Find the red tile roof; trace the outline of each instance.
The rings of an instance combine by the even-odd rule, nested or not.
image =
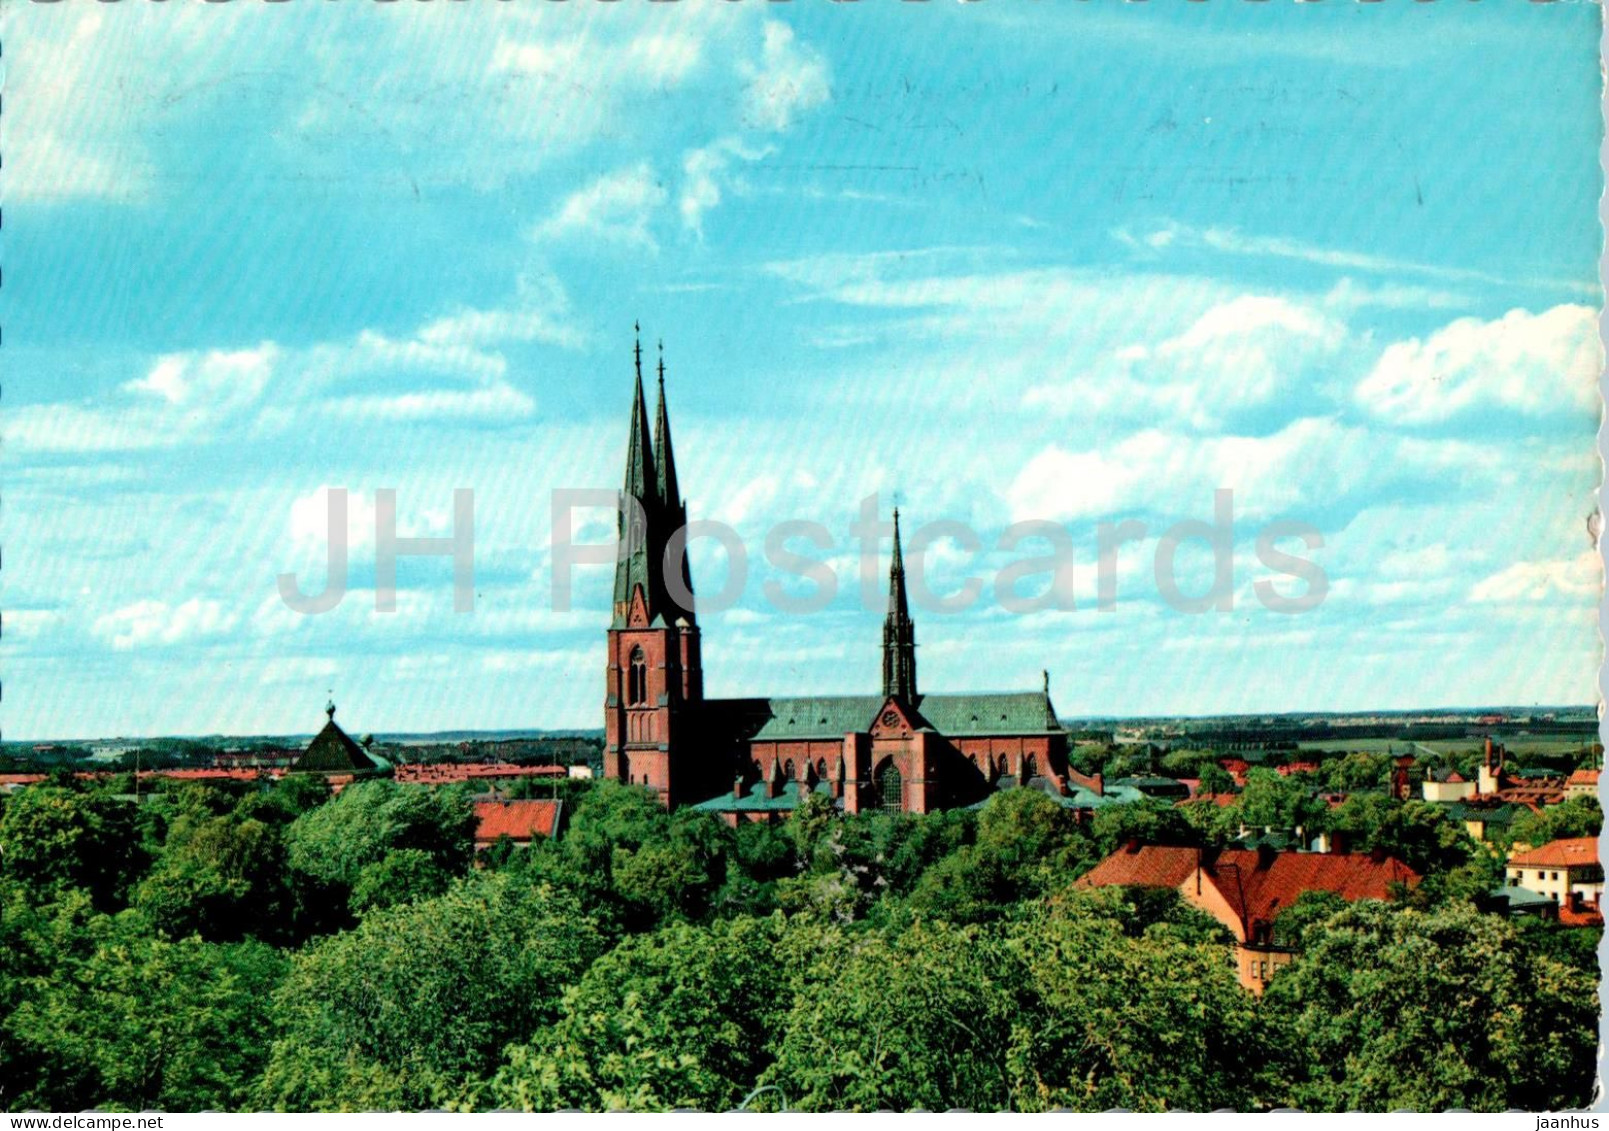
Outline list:
[[[1276,768],[1276,772],[1283,776],[1288,776],[1298,773],[1311,773],[1318,772],[1321,768],[1318,764],[1310,762],[1293,762]]]
[[[562,802],[554,800],[529,799],[475,802],[474,809],[477,820],[476,840],[478,844],[489,844],[506,835],[515,842],[529,842],[537,836],[552,837],[557,829]]]
[[[565,777],[569,772],[565,766],[524,766],[505,763],[440,763],[427,765],[404,764],[396,766],[394,780],[400,783],[438,784],[490,778]]]
[[[1566,784],[1571,786],[1584,785],[1596,786],[1599,780],[1599,771],[1595,769],[1578,769],[1570,774]]]
[[[1291,852],[1261,853],[1249,850],[1227,850],[1214,854],[1187,847],[1127,846],[1118,850],[1076,882],[1078,887],[1118,885],[1177,888],[1193,875],[1200,860],[1204,874],[1238,917],[1242,931],[1248,933],[1257,922],[1269,923],[1306,891],[1329,891],[1349,900],[1388,898],[1393,884],[1417,885],[1420,875],[1396,859],[1368,854],[1334,854]]]
[[[1508,862],[1509,866],[1554,867],[1565,867],[1598,864],[1597,839],[1590,837],[1560,839],[1530,850],[1517,853],[1511,856]]]
[[[1132,843],[1119,848],[1076,882],[1074,887],[1126,886],[1177,887],[1194,872],[1199,852],[1193,848],[1139,845]]]
[[[1567,904],[1560,905],[1558,912],[1558,920],[1561,925],[1571,927],[1604,927],[1604,918],[1599,907],[1593,904],[1586,903],[1578,911]]]

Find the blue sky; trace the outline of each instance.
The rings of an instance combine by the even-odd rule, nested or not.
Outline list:
[[[597,726],[610,570],[581,569],[571,610],[552,609],[549,509],[555,487],[616,487],[623,465],[633,321],[664,342],[681,475],[693,517],[731,523],[753,552],[744,598],[702,618],[711,695],[875,690],[880,614],[855,600],[849,528],[865,495],[899,502],[910,525],[958,519],[991,541],[1013,520],[1060,522],[1076,547],[1074,609],[1011,615],[987,600],[959,614],[917,613],[924,688],[1032,688],[1047,667],[1064,714],[1204,713],[1594,701],[1599,567],[1586,528],[1597,490],[1598,6],[1557,4],[785,3],[211,4],[7,6],[3,242],[5,733],[7,737],[308,731],[331,687],[352,727],[377,730]],[[1097,523],[1211,518],[1215,487],[1236,492],[1234,611],[1186,615],[1165,605],[1149,578],[1156,537],[1124,552],[1116,611],[1094,608]],[[403,534],[446,535],[455,486],[476,491],[477,608],[454,615],[449,562],[404,562],[397,613],[373,610],[373,499],[395,487]],[[782,519],[818,520],[835,534],[842,593],[823,612],[788,616],[765,601],[764,531]],[[1317,527],[1329,593],[1316,611],[1276,615],[1255,600],[1257,531],[1277,518]],[[352,592],[332,613],[299,617],[278,601],[279,572],[321,584],[324,491],[352,492]],[[927,567],[940,592],[1030,553],[968,555],[941,541]],[[1179,553],[1184,589],[1204,590],[1212,568],[1200,543]],[[724,556],[699,542],[694,581],[719,589]]]

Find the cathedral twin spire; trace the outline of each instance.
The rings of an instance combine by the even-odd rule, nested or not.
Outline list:
[[[690,572],[685,547],[680,555],[681,593],[673,596],[666,582],[665,564],[670,537],[687,525],[686,508],[677,477],[665,391],[662,342],[658,365],[659,397],[651,438],[642,375],[640,326],[634,348],[635,379],[625,476],[619,518],[619,535],[626,549],[617,562],[613,623],[616,628],[628,627],[636,594],[641,592],[647,624],[669,626],[683,620],[689,625],[695,623]],[[908,605],[898,514],[896,508],[888,606],[883,635],[883,694],[913,705],[917,701],[915,632]]]
[[[665,556],[671,537],[686,525],[686,506],[679,493],[665,391],[662,342],[658,366],[659,398],[651,440],[643,385],[640,325],[634,348],[635,382],[625,476],[619,518],[619,535],[626,547],[617,564],[613,619],[616,627],[626,626],[636,592],[641,591],[649,623],[675,624],[679,620],[694,621],[690,572],[685,551],[680,555],[681,593],[672,595],[665,576]]]

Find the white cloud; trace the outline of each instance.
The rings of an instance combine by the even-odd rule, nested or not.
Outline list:
[[[1406,477],[1435,478],[1477,467],[1473,445],[1396,439],[1386,442],[1376,433],[1327,418],[1303,418],[1268,436],[1198,436],[1150,429],[1097,449],[1070,451],[1057,444],[1046,447],[1028,461],[1007,489],[1014,519],[1077,520],[1103,518],[1127,512],[1210,515],[1214,489],[1233,490],[1236,517],[1290,512],[1299,506],[1324,507]]]
[[[427,322],[404,338],[366,329],[346,340],[293,348],[266,341],[251,349],[194,351],[157,356],[143,375],[122,383],[119,396],[93,402],[32,404],[9,409],[0,421],[8,445],[21,452],[58,454],[148,450],[216,442],[230,435],[269,439],[306,425],[310,416],[346,421],[505,421],[532,416],[536,400],[508,379],[508,361],[495,347],[504,342],[539,341],[568,348],[580,347],[584,337],[567,323],[568,301],[556,281],[523,279],[514,305],[482,310],[463,308]]]
[[[584,337],[576,328],[569,312],[569,300],[560,282],[551,273],[522,274],[517,283],[515,301],[509,305],[484,309],[464,308],[426,323],[415,334],[419,341],[433,345],[455,345],[462,348],[495,346],[501,343],[537,341],[575,350],[584,344]]]
[[[35,16],[29,32],[43,32],[25,51],[8,51],[5,123],[5,195],[9,201],[57,202],[83,198],[123,201],[138,200],[152,173],[144,148],[125,137],[131,130],[130,106],[119,104],[95,67],[96,61],[110,54],[102,11],[74,11]],[[112,82],[140,67],[136,61],[112,62]]]
[[[159,358],[145,376],[128,382],[124,387],[131,392],[153,394],[170,405],[209,411],[228,411],[231,407],[248,405],[256,400],[266,385],[279,354],[278,348],[271,341],[254,349],[166,355]]]
[[[1287,299],[1244,294],[1209,309],[1182,333],[1153,346],[1133,345],[1112,351],[1093,369],[1069,380],[1032,387],[1023,397],[1026,407],[1049,409],[1065,415],[1103,409],[1148,417],[1180,419],[1201,430],[1221,427],[1226,416],[1321,384],[1326,370],[1334,367],[1348,336],[1345,326],[1314,308]]]
[[[214,600],[196,597],[174,606],[147,598],[95,619],[92,634],[109,642],[115,650],[126,650],[155,646],[166,646],[228,634],[238,622],[240,616]]]
[[[282,354],[272,342],[251,349],[231,351],[204,351],[158,356],[144,376],[124,383],[122,390],[130,399],[122,405],[60,403],[25,405],[8,411],[2,422],[7,442],[20,451],[41,453],[104,452],[170,447],[206,437],[233,420],[248,414],[261,397]]]
[[[1247,234],[1228,227],[1201,228],[1170,222],[1148,232],[1138,234],[1123,228],[1111,233],[1118,241],[1147,255],[1179,248],[1206,250],[1227,255],[1292,260],[1323,267],[1391,276],[1407,274],[1448,280],[1507,285],[1517,282],[1523,285],[1544,286],[1585,294],[1598,294],[1595,284],[1570,279],[1507,279],[1478,270],[1421,263],[1377,255],[1327,247],[1285,237]],[[1395,298],[1390,285],[1377,293],[1382,297]]]
[[[760,64],[741,64],[738,71],[747,78],[744,121],[750,128],[775,132],[787,131],[798,114],[821,105],[830,97],[828,67],[819,54],[807,46],[796,42],[791,27],[776,21],[767,21],[764,27]]]
[[[1602,580],[1601,566],[1597,552],[1588,550],[1572,558],[1518,562],[1477,582],[1470,591],[1470,600],[1481,603],[1541,602],[1557,597],[1586,609],[1586,601],[1599,593]]]
[[[650,229],[653,214],[668,200],[668,194],[649,164],[645,162],[607,174],[567,198],[554,216],[534,229],[531,236],[538,240],[575,238],[596,240],[654,251],[659,249]]]
[[[1382,419],[1413,425],[1435,424],[1475,409],[1510,410],[1526,416],[1595,412],[1598,406],[1597,382],[1602,362],[1595,312],[1583,305],[1560,305],[1537,315],[1517,308],[1495,321],[1461,318],[1421,340],[1416,338],[1389,346],[1357,389],[1357,400],[1364,408]]]

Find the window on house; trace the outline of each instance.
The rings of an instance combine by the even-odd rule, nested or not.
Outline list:
[[[628,684],[628,705],[636,706],[643,705],[646,701],[647,668],[645,655],[640,646],[633,649],[629,661]]]

